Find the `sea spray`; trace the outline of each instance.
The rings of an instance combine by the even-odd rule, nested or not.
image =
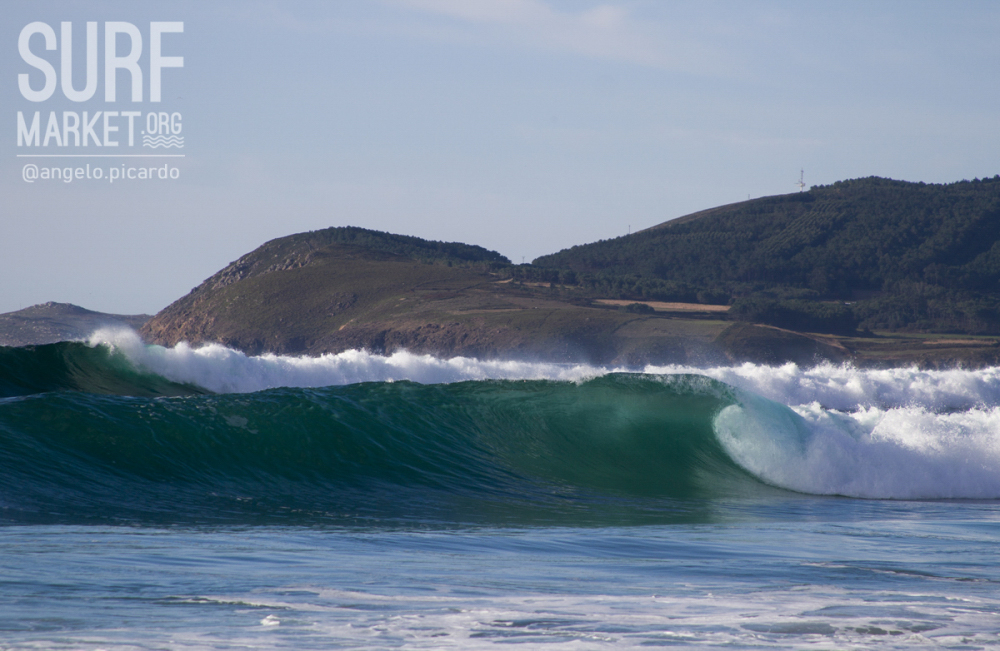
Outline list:
[[[827,408],[848,411],[870,406],[893,407],[920,405],[935,411],[959,410],[988,405],[1000,405],[1000,367],[969,370],[963,369],[923,370],[912,367],[885,369],[861,369],[848,364],[837,365],[825,363],[811,367],[801,367],[793,363],[774,366],[745,363],[740,365],[702,368],[680,365],[648,365],[640,370],[649,374],[698,373],[786,405],[807,405],[815,402]]]

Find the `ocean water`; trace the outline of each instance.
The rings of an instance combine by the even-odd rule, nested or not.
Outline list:
[[[101,331],[89,341],[0,350],[0,649],[293,649],[502,648],[589,649],[670,646],[684,648],[984,648],[1000,646],[1000,369],[934,371],[782,366],[608,368],[520,361],[446,360],[404,353],[383,357],[357,351],[317,358],[249,357],[221,346],[163,348],[144,345],[129,331]]]

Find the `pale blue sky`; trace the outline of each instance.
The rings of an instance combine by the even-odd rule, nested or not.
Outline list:
[[[1000,174],[1000,3],[988,1],[894,2],[548,2],[540,0],[392,0],[363,2],[7,2],[0,32],[0,112],[7,134],[0,134],[0,313],[53,299],[113,313],[156,312],[232,260],[274,237],[330,226],[351,225],[487,246],[518,262],[573,245],[613,237],[718,204],[795,191],[801,168],[809,185],[872,175],[915,181],[946,182]],[[182,112],[185,159],[172,159],[182,175],[172,182],[24,182],[16,137],[16,113],[112,110]],[[83,88],[84,22],[118,21],[133,22],[146,37],[140,64],[148,75],[149,21],[184,21],[184,33],[163,36],[165,55],[183,55],[184,68],[164,70],[162,103],[103,102],[103,39],[100,46],[101,84],[94,100],[73,104],[57,92],[47,102],[29,103],[18,91],[17,75],[28,72],[36,88],[44,77],[18,54],[18,34],[31,21],[74,23],[75,87]],[[59,68],[59,51],[46,52],[38,35],[31,50]]]

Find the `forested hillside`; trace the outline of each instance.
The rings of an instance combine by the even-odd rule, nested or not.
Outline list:
[[[672,221],[628,236],[575,247],[534,260],[532,268],[518,273],[583,285],[594,292],[622,298],[733,303],[732,317],[803,329],[849,332],[855,328],[951,331],[987,334],[1000,334],[1000,181],[999,177],[941,185],[903,182],[873,177],[813,187],[810,191],[743,202]]]

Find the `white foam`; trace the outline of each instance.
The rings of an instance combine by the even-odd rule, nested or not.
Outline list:
[[[643,649],[649,646],[820,649],[871,648],[891,635],[893,649],[961,643],[987,644],[994,639],[996,599],[989,595],[972,601],[959,599],[946,591],[905,592],[897,590],[879,595],[875,601],[867,589],[822,585],[771,585],[764,589],[718,582],[711,591],[698,584],[677,582],[663,588],[663,594],[561,594],[513,591],[474,594],[428,586],[427,594],[388,595],[304,586],[292,587],[298,595],[294,600],[254,596],[201,597],[205,601],[254,603],[257,607],[278,608],[294,617],[314,636],[299,642],[317,640],[330,647],[466,649],[487,649],[510,645],[550,649]],[[237,638],[241,647],[273,648],[249,631]],[[881,631],[874,639],[869,631]]]
[[[384,356],[358,350],[312,357],[281,356],[270,354],[251,356],[216,343],[194,348],[183,342],[172,348],[145,345],[134,331],[124,329],[101,329],[89,338],[89,345],[108,345],[123,353],[137,366],[176,382],[194,384],[217,393],[245,393],[280,387],[317,387],[358,383],[408,380],[427,384],[492,379],[544,379],[579,381],[605,374],[614,369],[579,364],[566,364],[477,359],[464,357],[445,359],[403,351]]]
[[[850,413],[824,409],[817,403],[788,410],[750,396],[739,404],[725,408],[716,418],[716,433],[732,459],[756,476],[774,485],[806,493],[885,499],[962,498],[1000,499],[1000,406],[941,414],[922,407],[877,408],[869,407]]]
[[[174,381],[192,383],[217,392],[249,392],[278,387],[316,387],[372,381],[410,380],[427,384],[489,379],[543,379],[580,381],[617,371],[637,371],[654,374],[699,374],[787,405],[806,405],[817,403],[832,409],[851,411],[871,406],[887,408],[918,405],[936,411],[1000,405],[1000,367],[977,370],[920,370],[913,368],[870,370],[827,364],[805,369],[791,363],[775,367],[752,364],[703,368],[684,365],[651,365],[635,368],[504,360],[481,360],[465,357],[441,358],[404,352],[384,356],[358,350],[316,357],[271,355],[251,356],[215,343],[195,348],[183,342],[172,348],[144,345],[135,332],[127,329],[99,329],[89,339],[90,345],[107,344],[124,353],[134,364]]]
[[[920,370],[915,368],[873,369],[859,369],[849,365],[824,364],[805,369],[791,363],[776,367],[746,363],[738,366],[703,368],[673,365],[661,366],[647,365],[643,370],[648,373],[698,373],[787,405],[805,405],[817,402],[830,409],[853,410],[870,406],[890,407],[920,405],[936,411],[962,409],[1000,404],[1000,367],[980,369]]]

